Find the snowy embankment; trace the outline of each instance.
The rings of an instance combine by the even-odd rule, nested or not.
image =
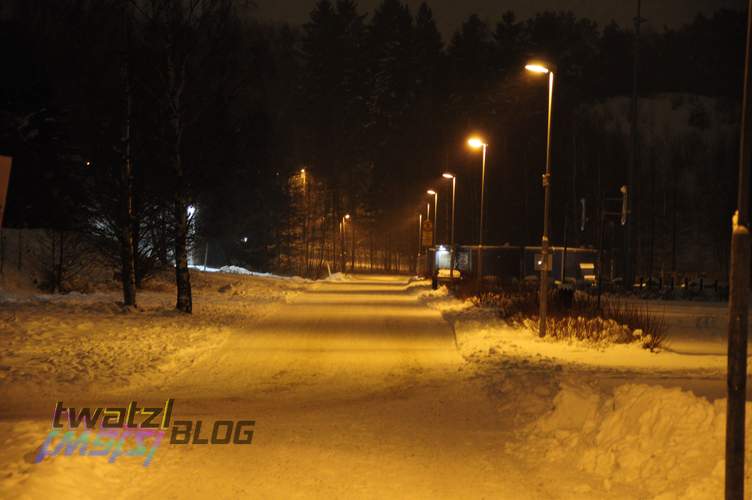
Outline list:
[[[412,288],[428,306],[439,310],[454,327],[458,348],[478,378],[487,378],[490,392],[500,400],[499,411],[506,418],[513,413],[523,423],[517,440],[508,444],[507,450],[532,469],[545,470],[561,486],[555,496],[587,498],[613,497],[618,498],[701,499],[722,497],[725,406],[722,389],[726,357],[712,352],[703,355],[683,354],[669,350],[653,353],[635,344],[606,345],[541,339],[530,329],[514,327],[499,319],[495,311],[476,307],[469,301],[461,301],[451,296],[444,287],[433,292],[417,282]],[[711,385],[722,391],[713,390],[714,400],[700,396]]]
[[[576,489],[580,493],[593,493],[595,488],[620,495],[641,489],[660,500],[721,498],[723,489],[725,418],[725,400],[717,400],[712,403],[689,392],[678,389],[635,384],[626,384],[616,387],[612,394],[606,395],[585,385],[563,384],[554,401],[554,408],[527,427],[525,441],[509,446],[531,462],[544,460],[553,469],[571,471],[589,478],[594,485],[584,482]],[[752,405],[748,404],[747,413],[752,412]]]
[[[101,393],[147,385],[176,375],[221,345],[235,328],[241,328],[269,311],[272,306],[307,287],[305,280],[285,280],[274,277],[244,276],[222,273],[204,273],[193,270],[194,314],[189,316],[174,311],[174,287],[168,274],[150,280],[138,297],[138,308],[123,308],[120,294],[115,290],[90,294],[43,295],[29,290],[4,291],[0,296],[0,394],[11,399],[17,399],[30,394],[58,396],[66,394]]]

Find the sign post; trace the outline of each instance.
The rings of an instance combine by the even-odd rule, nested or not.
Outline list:
[[[422,228],[422,246],[426,248],[430,248],[433,244],[433,221],[429,220],[424,220]]]

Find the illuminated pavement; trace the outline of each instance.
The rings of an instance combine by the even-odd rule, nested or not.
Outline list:
[[[426,307],[408,290],[405,278],[372,277],[346,282],[322,283],[280,305],[272,314],[233,333],[219,351],[182,372],[154,383],[137,394],[116,390],[102,398],[119,404],[134,399],[155,404],[175,397],[175,418],[203,419],[205,429],[214,420],[255,419],[256,425],[253,445],[162,445],[148,469],[133,460],[112,464],[89,457],[59,457],[34,469],[22,490],[31,497],[132,498],[147,493],[167,498],[544,498],[552,486],[530,476],[504,450],[516,431],[510,417],[499,410],[483,379],[473,376],[456,349],[453,331],[437,312]]]

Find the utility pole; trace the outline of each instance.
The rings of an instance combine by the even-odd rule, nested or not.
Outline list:
[[[639,164],[639,132],[638,128],[639,106],[638,86],[640,45],[640,32],[641,24],[645,21],[641,16],[641,0],[637,0],[637,13],[634,19],[634,31],[633,80],[631,106],[631,144],[629,158],[628,180],[627,184],[631,197],[631,206],[636,199],[635,194],[635,173]],[[628,290],[632,287],[634,273],[632,245],[634,226],[634,217],[630,217],[627,227],[624,243],[624,285]]]
[[[749,294],[750,276],[750,235],[748,227],[749,221],[749,184],[750,150],[752,146],[752,135],[749,128],[752,121],[752,108],[749,101],[752,96],[752,79],[750,75],[750,60],[752,49],[752,0],[748,1],[748,13],[747,40],[744,73],[744,87],[741,122],[738,198],[738,209],[732,220],[732,227],[728,334],[727,397],[726,441],[725,446],[725,499],[730,500],[744,499],[745,423]]]

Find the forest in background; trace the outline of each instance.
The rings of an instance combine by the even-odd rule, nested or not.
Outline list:
[[[440,178],[446,170],[457,175],[457,243],[477,242],[480,186],[480,155],[464,146],[470,133],[481,134],[489,144],[486,192],[486,243],[537,244],[541,232],[546,109],[546,82],[522,70],[529,57],[545,58],[558,66],[554,103],[552,243],[596,246],[602,198],[617,197],[627,178],[630,145],[628,96],[632,93],[633,28],[593,23],[570,12],[543,12],[529,19],[517,19],[511,11],[490,26],[474,15],[464,20],[449,40],[442,40],[427,2],[414,11],[398,0],[386,0],[372,13],[361,12],[354,0],[318,1],[303,27],[258,22],[252,4],[237,0],[10,0],[0,10],[0,47],[7,69],[0,84],[0,153],[15,157],[5,221],[6,227],[85,232],[113,258],[112,267],[123,270],[132,259],[134,286],[155,269],[178,262],[178,283],[192,247],[199,263],[208,247],[208,265],[236,264],[255,269],[316,276],[355,259],[367,268],[392,270],[412,260],[417,252],[418,213],[425,210],[427,188],[439,191],[438,240],[448,240],[449,183]],[[634,193],[635,255],[638,272],[725,273],[735,188],[745,12],[721,11],[677,29],[642,32],[639,43],[640,144]],[[617,224],[610,228],[611,247],[619,249],[623,231]]]

